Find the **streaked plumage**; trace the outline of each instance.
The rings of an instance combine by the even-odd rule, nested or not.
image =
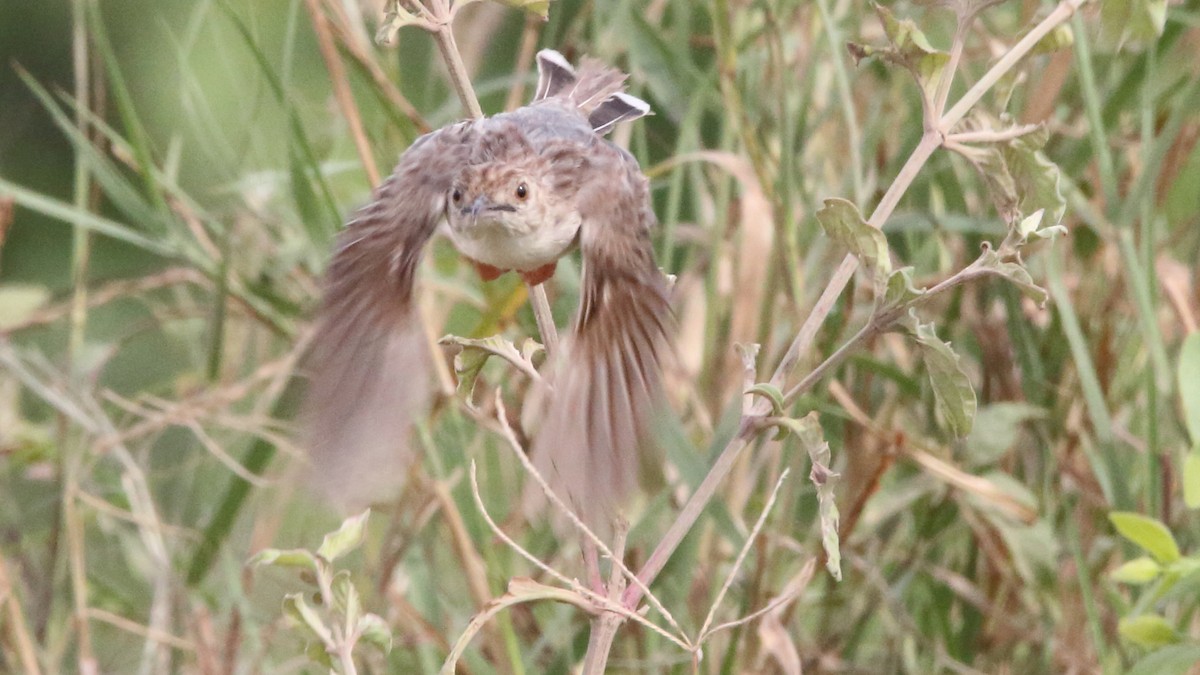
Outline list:
[[[441,222],[453,243],[489,278],[512,268],[534,284],[549,276],[557,259],[577,244],[583,256],[580,312],[548,374],[553,391],[534,441],[534,458],[554,487],[592,524],[610,518],[618,501],[636,485],[649,418],[657,402],[670,316],[665,280],[654,260],[648,231],[655,224],[646,181],[633,157],[600,136],[619,122],[648,114],[648,105],[623,92],[623,73],[586,60],[577,74],[557,52],[543,51],[538,56],[540,78],[534,103],[513,112],[449,126],[420,138],[402,157],[394,173],[376,191],[373,202],[359,211],[339,238],[330,271],[310,368],[313,374],[305,411],[316,477],[327,493],[344,504],[377,500],[402,480],[412,419],[423,406],[427,364],[413,298],[414,273],[426,243]]]

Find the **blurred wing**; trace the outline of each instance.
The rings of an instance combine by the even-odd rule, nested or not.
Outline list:
[[[384,498],[403,481],[410,454],[408,443],[412,420],[428,400],[428,353],[413,298],[414,277],[423,250],[443,216],[446,195],[457,172],[466,160],[474,130],[468,122],[422,136],[404,153],[392,175],[375,192],[373,201],[358,212],[339,236],[326,279],[324,298],[308,363],[311,378],[302,415],[311,456],[313,483],[322,493],[343,507],[354,508]]]
[[[622,501],[638,484],[639,478],[660,471],[657,454],[647,442],[652,420],[661,403],[661,372],[671,318],[666,280],[655,262],[648,230],[656,223],[649,202],[646,181],[633,158],[623,151],[598,140],[590,148],[578,182],[577,204],[582,217],[580,244],[583,257],[581,304],[575,327],[564,343],[553,377],[554,392],[533,449],[535,463],[551,485],[589,525],[606,530]]]

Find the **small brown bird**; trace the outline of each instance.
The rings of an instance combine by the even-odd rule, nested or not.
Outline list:
[[[488,281],[511,269],[534,285],[552,276],[557,260],[577,244],[583,254],[581,302],[576,322],[547,375],[552,391],[534,441],[533,458],[555,489],[590,523],[604,525],[621,498],[635,487],[644,458],[641,447],[660,392],[661,369],[670,319],[666,281],[655,263],[649,233],[655,223],[646,180],[632,155],[601,137],[617,123],[649,114],[649,105],[623,92],[624,73],[586,59],[577,73],[559,53],[545,49],[537,55],[539,79],[533,103],[512,112],[451,125],[419,138],[402,156],[395,170],[340,234],[329,272],[311,359],[312,378],[304,412],[317,484],[337,502],[361,504],[384,497],[401,479],[409,458],[408,436],[427,395],[428,364],[413,300],[415,271],[426,243],[442,222],[450,239]]]

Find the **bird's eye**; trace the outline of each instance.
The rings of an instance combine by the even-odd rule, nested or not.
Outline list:
[[[451,198],[453,202],[457,204],[461,201],[462,197],[462,193],[460,189],[456,188],[451,192]]]
[[[529,191],[526,183],[522,182],[516,187],[515,194],[518,199],[523,200],[528,197]]]

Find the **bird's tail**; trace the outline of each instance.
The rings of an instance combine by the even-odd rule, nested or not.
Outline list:
[[[558,51],[546,49],[537,53],[537,60],[539,77],[534,102],[554,97],[565,99],[585,116],[596,133],[603,134],[611,130],[617,123],[636,119],[651,114],[650,106],[644,101],[626,93],[624,89],[626,74],[595,59],[584,58],[577,72]]]

